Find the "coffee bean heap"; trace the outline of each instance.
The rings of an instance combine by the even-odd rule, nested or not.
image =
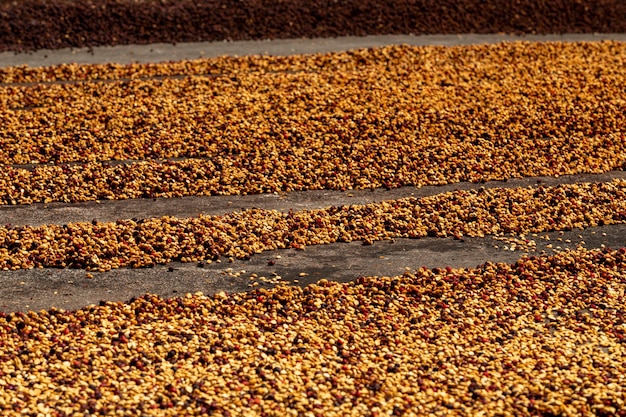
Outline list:
[[[513,177],[604,172],[623,168],[626,126],[625,43],[604,42],[587,44],[543,44],[517,43],[451,48],[390,47],[339,54],[284,58],[220,59],[156,65],[117,66],[111,70],[124,76],[185,73],[188,77],[0,87],[0,113],[6,122],[0,133],[0,159],[5,165],[0,173],[0,202],[5,204],[196,195],[257,193],[314,189],[341,189],[432,185],[465,181],[503,180]],[[102,67],[77,66],[34,70],[27,77],[67,79],[96,76]],[[222,68],[218,77],[194,76],[214,66]],[[147,160],[121,164],[106,161]],[[27,168],[14,164],[35,164]]]
[[[0,268],[7,270],[40,267],[63,267],[97,269],[102,271],[122,267],[142,267],[174,261],[192,262],[228,256],[246,258],[260,252],[288,247],[302,249],[306,246],[360,240],[365,244],[396,237],[415,238],[430,236],[446,237],[479,236],[502,234],[517,235],[626,222],[626,180],[615,180],[607,183],[570,184],[551,187],[457,191],[419,199],[409,198],[362,205],[354,205],[284,213],[276,211],[255,209],[218,216],[204,216],[182,219],[167,217],[138,220],[120,220],[109,223],[92,222],[57,225],[6,227],[0,228]]]
[[[165,300],[149,294],[127,304],[106,302],[72,312],[57,310],[0,315],[0,409],[3,415],[34,415],[68,416],[89,414],[160,415],[308,415],[312,416],[367,415],[461,415],[514,416],[583,415],[617,416],[626,414],[625,380],[626,328],[624,309],[626,282],[626,250],[587,251],[583,249],[550,257],[524,258],[512,265],[487,263],[475,269],[421,269],[393,278],[382,277],[360,278],[348,285],[323,281],[305,288],[287,286],[239,294],[195,295]]]

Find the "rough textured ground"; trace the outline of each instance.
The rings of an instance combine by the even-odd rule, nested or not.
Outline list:
[[[626,4],[619,0],[550,0],[491,1],[471,0],[397,0],[392,2],[379,0],[292,0],[278,1],[274,0],[134,1],[106,0],[23,0],[15,2],[4,0],[0,2],[0,50],[24,51],[42,49],[119,44],[289,38],[401,33],[427,34],[442,33],[561,33],[626,32]]]

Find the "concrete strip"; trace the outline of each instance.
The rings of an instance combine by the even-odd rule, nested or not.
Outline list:
[[[361,204],[411,197],[424,197],[454,190],[503,187],[504,188],[524,187],[541,185],[548,186],[580,182],[606,182],[615,178],[626,179],[626,171],[614,171],[610,173],[573,175],[558,177],[543,177],[511,179],[506,182],[492,181],[482,184],[464,182],[442,186],[404,187],[390,190],[380,189],[368,190],[334,191],[330,190],[239,196],[188,197],[165,199],[144,199],[105,201],[70,204],[63,203],[36,204],[25,206],[0,206],[0,225],[10,224],[15,226],[28,225],[35,226],[45,224],[65,224],[71,222],[89,222],[95,220],[105,222],[121,219],[144,218],[171,216],[182,218],[200,215],[222,215],[229,212],[245,209],[258,208],[281,211],[313,209],[334,206]]]
[[[467,182],[438,186],[414,187],[405,187],[388,190],[383,189],[338,191],[331,190],[294,192],[281,194],[263,194],[239,196],[217,196],[121,200],[107,200],[73,204],[62,203],[37,204],[18,206],[0,205],[0,226],[9,224],[14,226],[89,222],[93,220],[104,222],[136,218],[141,219],[166,216],[182,217],[193,217],[201,214],[210,215],[221,215],[234,211],[255,208],[283,211],[296,210],[309,210],[332,206],[363,204],[409,197],[425,197],[451,191],[484,188],[506,188],[525,187],[542,185],[547,186],[580,182],[606,182],[616,178],[626,179],[626,171],[614,171],[602,174],[566,175],[558,178],[550,177],[516,178],[505,181],[491,181],[481,184]]]
[[[51,50],[42,50],[31,53],[0,52],[0,67],[9,66],[28,65],[34,67],[55,65],[72,62],[84,64],[109,63],[137,63],[160,62],[175,60],[186,60],[227,55],[250,55],[255,54],[278,55],[309,54],[335,52],[361,48],[376,47],[397,44],[405,44],[418,46],[433,45],[449,46],[517,41],[531,41],[536,42],[555,41],[570,42],[587,41],[592,42],[605,40],[626,41],[626,34],[576,34],[532,35],[480,34],[462,34],[458,35],[385,35],[312,39],[292,39],[264,41],[210,42],[167,44],[127,45]]]
[[[430,268],[439,267],[472,268],[487,262],[513,263],[526,253],[518,250],[510,251],[510,244],[491,237],[481,238],[466,238],[462,241],[449,238],[399,239],[377,242],[370,246],[364,246],[359,242],[330,244],[308,247],[303,251],[289,249],[266,252],[254,256],[249,260],[234,260],[230,262],[226,259],[199,267],[197,263],[176,263],[141,269],[121,269],[100,273],[94,272],[91,279],[84,270],[59,269],[41,269],[10,271],[0,271],[0,312],[48,309],[52,308],[75,309],[104,301],[127,301],[131,298],[149,293],[169,298],[199,291],[209,295],[220,291],[239,292],[261,287],[267,288],[280,283],[304,286],[324,278],[335,281],[348,282],[360,276],[395,276],[425,266]],[[590,249],[605,247],[618,248],[626,246],[626,223],[566,232],[541,233],[538,237],[526,236],[536,243],[536,249],[528,255],[548,254],[581,246]],[[257,274],[259,278],[250,280],[251,273]]]

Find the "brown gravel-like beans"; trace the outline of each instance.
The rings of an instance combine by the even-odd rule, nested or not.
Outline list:
[[[5,204],[196,195],[255,193],[312,189],[343,189],[438,184],[468,181],[504,180],[512,177],[604,172],[625,166],[626,94],[623,90],[626,44],[616,42],[591,43],[512,43],[463,47],[389,47],[345,53],[283,58],[254,57],[207,60],[165,64],[118,66],[67,66],[38,69],[5,69],[4,81],[36,81],[36,86],[0,86],[0,116],[5,122],[0,131],[0,202]],[[41,84],[45,79],[76,80],[109,77],[111,82],[72,82],[68,84]],[[109,166],[107,160],[151,159],[151,161]],[[165,79],[119,80],[165,74]],[[44,166],[72,162],[78,165]],[[176,161],[162,162],[163,158],[180,158]],[[34,164],[34,167],[19,167],[14,164]]]
[[[587,0],[583,1],[563,0],[491,0],[487,2],[480,0],[278,0],[179,0],[173,1],[157,0],[0,0],[0,51],[11,50],[23,51],[104,45],[290,38],[308,38],[384,34],[533,33],[615,33],[626,32],[626,4],[621,0]]]
[[[583,183],[547,187],[507,189],[485,189],[451,192],[421,199],[409,198],[365,205],[355,205],[285,213],[259,209],[235,212],[222,216],[205,216],[183,219],[168,217],[137,220],[120,220],[110,223],[96,222],[38,226],[0,227],[0,268],[7,270],[37,267],[66,267],[105,270],[127,266],[140,267],[173,261],[192,262],[223,256],[245,258],[264,251],[288,247],[302,249],[306,246],[341,241],[361,240],[366,244],[395,237],[416,238],[428,236],[479,236],[505,234],[515,235],[626,222],[626,180],[616,180],[606,183]]]
[[[323,281],[305,288],[283,287],[240,294],[195,295],[167,300],[148,295],[127,303],[106,303],[72,312],[56,310],[0,315],[0,409],[3,415],[40,415],[67,416],[91,414],[156,415],[284,415],[327,416],[362,415],[467,416],[625,415],[626,393],[624,389],[626,325],[623,308],[626,286],[626,249],[615,251],[572,251],[551,257],[525,258],[512,265],[488,263],[475,269],[422,269],[393,278],[360,278],[348,285]]]

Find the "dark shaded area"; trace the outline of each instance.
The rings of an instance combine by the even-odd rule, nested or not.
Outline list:
[[[18,2],[0,0],[0,51],[23,51],[120,44],[142,44],[158,42],[176,42],[327,37],[374,34],[527,33],[617,33],[626,31],[626,2],[619,0],[519,0],[515,1],[453,0],[283,0],[183,0],[179,1],[83,0],[22,0]]]

